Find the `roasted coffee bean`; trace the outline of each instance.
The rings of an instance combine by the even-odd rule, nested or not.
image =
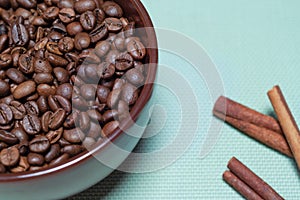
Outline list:
[[[20,142],[17,146],[19,150],[20,154],[20,155],[24,156],[28,154],[29,152],[29,142],[26,140],[24,140]]]
[[[128,104],[125,101],[121,100],[118,103],[118,108],[117,106],[118,112],[118,117],[119,121],[121,121],[129,117],[130,117],[129,108]]]
[[[37,91],[40,96],[45,96],[54,95],[56,92],[56,88],[55,86],[51,86],[47,84],[40,84],[39,86],[38,84]]]
[[[114,75],[115,71],[115,65],[111,63],[107,62],[102,62],[99,66],[98,64],[98,68],[97,75],[102,79],[108,79],[112,77]]]
[[[35,65],[34,67],[35,60],[33,56],[28,54],[22,54],[19,58],[18,64],[19,68],[19,70],[25,74],[31,74],[35,71],[34,70]]]
[[[80,22],[83,28],[87,31],[89,31],[93,29],[96,23],[96,18],[93,13],[92,11],[87,11],[83,13],[82,13],[80,17]]]
[[[67,32],[70,36],[74,36],[79,33],[83,31],[83,27],[82,27],[80,22],[71,22],[73,23],[69,23],[66,28],[67,28]]]
[[[107,101],[108,96],[110,92],[109,88],[105,87],[106,86],[99,85],[97,88],[97,96],[100,103],[106,103]]]
[[[32,9],[36,7],[37,5],[37,1],[35,0],[16,0],[19,5],[29,10],[30,9]]]
[[[64,131],[62,127],[56,130],[52,130],[47,133],[46,136],[50,142],[52,144],[56,143],[62,136],[63,131]]]
[[[125,73],[126,79],[131,83],[134,85],[139,86],[145,82],[144,77],[141,71],[141,70],[134,68],[132,69],[131,69]]]
[[[57,6],[62,9],[63,8],[74,8],[74,1],[72,0],[60,0],[59,2],[58,0]]]
[[[47,97],[45,96],[40,96],[37,101],[37,104],[40,111],[40,113],[44,113],[48,111],[49,109],[48,103],[47,101]]]
[[[51,73],[37,73],[34,77],[34,81],[38,84],[49,84],[53,83],[54,78]]]
[[[59,83],[61,83],[61,84],[69,82],[69,76],[68,71],[61,67],[56,67],[56,69],[55,67],[53,71],[55,75],[55,76]]]
[[[13,113],[10,107],[6,104],[1,103],[0,106],[0,124],[2,125],[6,125],[10,123],[13,119]]]
[[[117,78],[114,82],[112,90],[113,88],[113,90],[118,89],[122,89],[123,85],[127,82],[125,79]]]
[[[45,161],[44,157],[43,156],[43,155],[36,153],[29,153],[27,156],[27,160],[30,165],[39,166],[43,165]]]
[[[121,53],[117,50],[111,50],[107,55],[105,59],[106,62],[114,64],[116,63],[116,59],[120,54]]]
[[[42,116],[41,121],[41,125],[42,129],[44,132],[48,132],[49,130],[49,125],[50,117],[52,116],[53,112],[49,111],[45,112]]]
[[[29,41],[29,35],[28,31],[23,24],[21,24],[17,22],[12,27],[11,33],[12,35],[12,39],[15,45],[20,46],[25,46]]]
[[[129,42],[127,46],[127,50],[131,55],[134,59],[140,60],[144,58],[146,54],[146,49],[142,43],[141,42],[136,40],[133,40]]]
[[[86,110],[88,107],[87,103],[81,96],[77,94],[73,94],[72,99],[72,105],[76,108],[80,110]]]
[[[0,156],[0,163],[1,163],[5,166],[9,167],[16,166],[14,165],[18,164],[20,158],[20,154],[18,149],[17,148],[13,146],[13,147],[6,148],[1,151]]]
[[[33,171],[42,170],[48,167],[48,164],[45,164],[41,166],[30,166],[29,171]]]
[[[35,92],[36,90],[36,83],[33,81],[29,80],[29,81],[24,82],[17,86],[18,87],[14,90],[13,95],[15,99],[20,99],[29,95]]]
[[[76,17],[75,11],[71,8],[62,8],[59,12],[59,17],[61,21],[67,24],[73,22],[75,19],[75,15]]]
[[[51,110],[54,111],[55,111],[60,108],[63,108],[66,112],[68,114],[70,113],[72,108],[71,109],[71,104],[69,100],[61,96],[57,95],[50,95],[48,98],[48,104]]]
[[[109,94],[107,100],[107,106],[112,109],[113,107],[114,109],[120,97],[122,90],[120,89],[114,89],[116,90],[112,90]]]
[[[46,155],[45,156],[45,161],[49,163],[50,162],[56,158],[60,155],[60,145],[58,144],[55,144],[51,145],[50,149]]]
[[[102,130],[100,125],[99,122],[91,122],[90,127],[90,128],[87,133],[88,133],[87,136],[87,137],[91,137],[95,139],[98,139],[96,138],[101,137],[101,132]]]
[[[76,2],[75,1],[74,7],[76,11],[76,12],[81,13],[83,13],[87,11],[93,11],[96,7],[96,5],[94,1],[86,0],[80,0]]]
[[[100,57],[102,57],[106,55],[109,51],[111,47],[111,45],[108,41],[104,40],[106,41],[102,41],[98,42],[95,48],[95,54],[99,56]]]
[[[104,123],[106,123],[113,120],[117,120],[118,116],[118,111],[114,109],[110,110],[108,110],[102,115],[102,119]]]
[[[50,116],[49,121],[49,128],[53,130],[55,130],[62,126],[64,122],[66,117],[66,113],[64,109],[61,108],[57,110]]]
[[[37,103],[34,101],[29,101],[25,103],[24,106],[26,110],[27,114],[35,115],[39,115],[39,109]]]
[[[126,48],[125,43],[125,39],[122,37],[118,37],[112,42],[112,46],[116,49],[120,51],[124,51]]]
[[[0,98],[0,103],[3,103],[9,105],[14,99],[13,95],[10,95],[3,98]]]
[[[123,27],[122,22],[121,23],[120,19],[111,17],[110,18],[106,18],[105,21],[105,22],[107,25],[109,31],[112,32],[116,32],[120,31]]]
[[[86,148],[87,150],[91,149],[96,142],[94,138],[90,137],[86,137],[82,143],[82,146]]]
[[[56,31],[52,31],[49,35],[48,33],[48,37],[49,41],[56,42],[60,42],[58,41],[64,37],[65,36],[61,33]]]
[[[24,104],[21,103],[17,101],[14,101],[10,102],[10,107],[12,111],[14,118],[14,119],[18,120],[23,119],[26,114],[26,109],[24,105]]]
[[[61,39],[58,44],[58,47],[60,51],[66,53],[72,51],[74,47],[74,43],[72,38],[68,37],[65,37]]]
[[[22,122],[23,128],[27,134],[28,133],[30,135],[34,135],[39,133],[41,130],[41,123],[39,118],[35,115],[26,115],[23,120],[23,124]]]
[[[72,98],[73,86],[69,83],[66,83],[62,84],[57,87],[56,94],[57,95],[61,96],[69,100]]]
[[[79,116],[79,123],[78,127],[84,132],[88,131],[90,127],[90,120],[89,116],[87,112],[81,112]]]
[[[81,50],[86,48],[89,47],[91,41],[90,39],[90,35],[89,37],[88,33],[82,32],[77,34],[76,35],[74,41],[75,48],[78,50]]]
[[[119,122],[117,121],[110,121],[112,122],[108,122],[103,128],[101,134],[103,137],[107,137],[111,135],[119,126]]]
[[[15,173],[24,172],[28,170],[30,166],[27,160],[27,157],[23,156],[21,156],[19,161],[18,166],[11,168],[10,169],[11,172]]]
[[[79,119],[79,113],[77,112],[73,112],[69,115],[68,115],[63,125],[65,128],[72,129],[70,128],[75,128],[75,124],[77,124]]]
[[[87,81],[93,83],[97,83],[99,81],[99,77],[97,73],[98,73],[98,68],[97,64],[89,64],[83,67],[84,69],[85,76],[91,81]]]
[[[123,11],[121,7],[116,3],[112,1],[105,1],[102,6],[103,9],[106,14],[107,15],[111,17],[120,17],[118,18],[122,17],[123,13]]]
[[[137,88],[131,84],[130,83],[126,83],[123,87],[122,89],[121,98],[123,100],[129,105],[133,105],[136,101],[138,97],[139,93]]]
[[[52,67],[48,61],[47,60],[37,59],[34,62],[34,71],[37,73],[51,73],[53,71]]]
[[[4,34],[6,33],[0,33],[0,52],[2,52],[6,47],[7,49],[8,41],[9,43],[9,39],[8,35]],[[0,31],[1,32],[1,29]]]
[[[103,119],[101,114],[96,110],[88,110],[87,113],[90,119],[96,122],[101,122]]]
[[[9,54],[2,53],[1,55],[0,53],[0,67],[1,69],[9,67],[12,63],[12,56]]]
[[[25,81],[26,79],[24,75],[18,70],[14,68],[9,68],[6,72],[7,77],[11,80],[18,84],[19,84]]]
[[[19,142],[19,140],[15,135],[10,132],[2,130],[0,130],[0,141],[5,142],[7,144],[11,145],[15,144]]]
[[[60,156],[52,160],[49,164],[51,166],[61,164],[65,162],[70,158],[69,154],[65,154],[67,153],[63,154]]]
[[[55,7],[50,7],[46,9],[43,14],[43,18],[47,20],[54,20],[59,14],[59,8]]]
[[[63,53],[59,50],[58,43],[56,42],[48,42],[46,46],[46,50],[47,48],[48,52],[53,53],[59,55],[63,55]]]
[[[42,16],[35,16],[32,21],[32,24],[35,26],[47,26],[48,24],[44,19]]]
[[[43,50],[46,46],[49,40],[48,38],[42,38],[38,40],[37,41],[37,42],[34,47],[34,50],[38,51],[39,50]]]
[[[127,53],[122,53],[117,56],[115,60],[116,65],[116,69],[122,71],[126,70],[132,67],[133,65],[133,59],[132,57],[129,53],[125,52]]]
[[[50,143],[46,136],[38,136],[36,137],[29,142],[29,147],[30,151],[31,151],[35,153],[45,153],[50,147]]]
[[[0,79],[0,97],[2,97],[7,96],[10,92],[10,87],[8,83],[7,82]]]
[[[20,127],[18,128],[14,128],[11,132],[20,142],[27,141],[28,141],[28,136],[24,130]]]
[[[66,153],[70,155],[70,156],[74,156],[78,154],[83,151],[83,147],[80,145],[68,145],[64,147],[61,149],[62,154],[63,153]]]
[[[74,143],[80,143],[84,140],[85,136],[85,135],[79,128],[75,128],[70,130],[65,130],[63,134],[64,139],[73,144]]]
[[[106,24],[104,23],[101,24],[96,27],[96,28],[91,31],[89,35],[91,40],[91,42],[95,43],[96,42],[97,42],[102,39],[106,37],[108,33],[108,29]]]
[[[85,84],[81,86],[80,91],[81,94],[84,99],[88,101],[90,100],[94,100],[96,95],[96,86],[92,84]]]
[[[48,59],[51,64],[55,67],[65,67],[68,63],[68,61],[62,57],[59,56],[51,53],[48,54]]]

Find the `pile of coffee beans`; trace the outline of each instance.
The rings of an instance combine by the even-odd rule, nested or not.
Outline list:
[[[135,104],[146,76],[144,61],[146,49],[140,38],[136,36],[135,22],[123,17],[123,10],[115,1],[87,0],[0,0],[0,173],[16,173],[41,169],[66,162],[72,157],[77,155],[112,133],[119,125],[123,119],[128,118],[131,107]]]

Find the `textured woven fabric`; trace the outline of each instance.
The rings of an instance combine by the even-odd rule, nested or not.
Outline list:
[[[300,92],[299,88],[300,60],[300,15],[299,10],[300,2],[296,0],[287,1],[281,0],[229,0],[225,1],[215,0],[206,1],[202,0],[169,1],[142,0],[145,6],[149,12],[156,27],[171,29],[187,35],[192,38],[206,50],[218,69],[223,79],[225,90],[225,95],[252,108],[264,113],[273,114],[272,107],[265,93],[276,84],[280,84],[296,120],[300,123]],[[234,155],[257,173],[286,199],[300,199],[299,189],[300,185],[299,173],[293,160],[282,155],[260,144],[227,125],[224,126],[216,144],[208,155],[204,158],[199,157],[200,148],[206,135],[210,122],[213,103],[210,99],[208,91],[204,82],[196,76],[185,61],[169,53],[160,51],[160,63],[170,66],[182,74],[192,85],[198,100],[199,113],[199,126],[197,134],[192,143],[184,154],[172,164],[160,170],[148,173],[128,173],[116,171],[104,180],[91,188],[70,198],[74,200],[85,199],[138,199],[241,199],[240,195],[223,182],[222,175],[230,158]],[[141,140],[135,152],[150,152],[158,150],[175,138],[180,119],[180,106],[175,96],[163,87],[158,87],[154,100],[164,107],[167,119],[163,128],[154,138]],[[159,123],[164,115],[159,115],[150,123]],[[188,128],[190,124],[186,124],[186,132],[193,131]],[[142,168],[144,160],[137,161]],[[174,154],[178,153],[174,147]],[[169,156],[173,156],[171,152]]]

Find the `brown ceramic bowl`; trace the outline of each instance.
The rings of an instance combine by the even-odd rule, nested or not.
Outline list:
[[[107,176],[123,162],[139,141],[139,137],[133,137],[124,133],[122,129],[118,129],[109,136],[107,140],[98,143],[95,148],[90,151],[85,152],[73,158],[66,163],[61,165],[47,168],[43,170],[13,174],[0,174],[0,199],[20,199],[24,200],[45,199],[60,199],[82,191],[95,184]],[[138,35],[143,37],[143,42],[147,48],[147,54],[145,59],[145,63],[149,63],[146,68],[147,74],[146,82],[135,105],[133,107],[130,113],[133,120],[144,122],[149,119],[147,108],[147,104],[151,96],[153,88],[157,70],[158,55],[156,35],[150,18],[145,8],[139,0],[114,0],[123,8],[125,17],[136,22],[137,28],[148,27],[144,29],[138,29]],[[132,120],[127,120],[122,123],[124,127],[130,129],[132,126]],[[141,136],[143,129],[139,129],[139,133],[136,133],[136,136]]]

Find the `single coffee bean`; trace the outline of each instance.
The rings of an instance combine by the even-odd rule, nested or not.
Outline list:
[[[53,130],[55,130],[62,126],[64,122],[66,117],[66,113],[64,109],[61,108],[57,110],[50,116],[49,121],[49,128]]]
[[[56,158],[60,155],[60,145],[58,144],[55,144],[51,145],[50,149],[46,155],[45,156],[45,161],[49,163],[50,162]]]
[[[54,78],[51,73],[37,73],[34,77],[34,81],[38,84],[49,84],[53,83]]]
[[[63,133],[63,135],[64,139],[73,144],[74,143],[80,143],[84,140],[85,136],[85,135],[79,128],[75,128],[70,130],[65,130]]]
[[[63,125],[64,127],[69,129],[74,128],[75,128],[75,124],[76,124],[80,123],[78,122],[79,118],[79,113],[77,112],[73,112],[69,115],[68,115]]]
[[[110,121],[112,122],[108,122],[107,125],[106,123],[102,130],[101,134],[103,137],[107,137],[111,135],[119,126],[119,122],[117,121]]]
[[[67,66],[68,62],[67,60],[57,55],[50,53],[48,53],[48,58],[49,62],[53,65],[51,66],[58,67],[63,67]]]
[[[13,101],[11,102],[10,103],[10,107],[12,111],[14,118],[15,119],[19,120],[24,118],[24,117],[26,114],[26,109],[24,105],[24,104],[21,103],[17,101]]]
[[[19,58],[18,64],[19,68],[19,70],[25,74],[32,74],[34,71],[34,62],[35,60],[33,56],[28,54],[22,54]]]
[[[116,59],[120,54],[121,53],[117,50],[111,50],[107,55],[105,59],[106,62],[114,64],[116,63]]]
[[[90,126],[90,120],[89,116],[87,112],[81,112],[79,116],[79,126],[78,126],[83,132],[87,132],[89,130]]]
[[[74,8],[74,1],[72,0],[60,0],[57,4],[58,7],[62,9],[65,8]]]
[[[126,79],[131,83],[134,85],[139,86],[143,84],[145,80],[144,81],[144,77],[142,73],[139,69],[133,68],[131,69],[125,73]]]
[[[146,49],[142,43],[141,42],[136,40],[133,40],[129,42],[127,46],[127,50],[131,55],[134,59],[140,60],[144,58],[146,54]]]
[[[127,81],[125,79],[117,78],[114,82],[112,90],[113,88],[113,90],[118,89],[122,89],[122,88]]]
[[[106,55],[109,51],[111,47],[111,45],[108,41],[104,40],[106,41],[102,41],[98,42],[95,48],[95,54],[99,56],[100,57],[102,57]]]
[[[61,96],[69,100],[72,98],[73,86],[69,83],[66,83],[62,84],[57,87],[56,94],[57,95]]]
[[[102,115],[102,119],[104,123],[108,123],[110,121],[119,119],[118,118],[118,111],[114,109],[110,110],[108,110]]]
[[[70,158],[69,154],[65,154],[67,153],[63,154],[60,156],[52,160],[49,164],[50,166],[57,165],[61,164],[65,162]]]
[[[2,54],[0,54],[0,67],[1,69],[9,67],[12,63],[12,56],[10,54],[6,54],[2,52]]]
[[[6,72],[7,77],[11,80],[18,84],[19,84],[25,81],[26,79],[24,75],[18,70],[14,68],[9,68]]]
[[[109,94],[107,100],[107,106],[112,109],[115,108],[116,105],[120,97],[122,90],[120,89],[114,89],[116,90],[112,90]]]
[[[123,11],[121,7],[116,3],[112,1],[105,1],[102,6],[103,9],[106,14],[107,15],[111,17],[118,17],[118,18],[122,17],[123,13]]]
[[[98,139],[96,138],[101,137],[101,132],[102,130],[100,124],[98,122],[94,123],[96,122],[91,122],[90,127],[89,131],[88,129],[88,133],[87,136],[89,137],[93,137],[91,138]]]
[[[96,122],[102,122],[103,119],[101,114],[96,110],[92,109],[94,110],[88,110],[87,113],[90,119]]]
[[[115,71],[115,65],[111,63],[107,62],[102,62],[102,63],[98,65],[98,69],[97,74],[101,79],[107,79],[111,78],[114,75]]]
[[[7,96],[10,92],[10,87],[8,83],[7,82],[0,79],[0,97],[2,97]]]
[[[50,143],[46,136],[38,136],[36,137],[29,142],[29,147],[30,151],[31,151],[35,153],[43,153],[47,152],[47,151],[50,147]]]
[[[17,146],[19,150],[20,154],[20,155],[25,156],[29,153],[29,142],[26,140],[24,140],[20,142]]]
[[[34,62],[34,72],[37,73],[51,73],[53,71],[52,67],[48,61],[46,60],[40,59],[36,59]]]
[[[62,127],[56,130],[52,130],[47,133],[46,136],[52,145],[53,144],[55,143],[62,137],[63,129]]]
[[[65,36],[61,33],[56,31],[52,31],[49,35],[48,33],[48,37],[49,41],[56,42],[60,42],[58,41],[64,37]]]
[[[129,83],[127,83],[123,86],[121,94],[121,99],[125,101],[128,105],[133,105],[136,101],[138,97],[139,93],[137,88],[131,84]]]
[[[5,82],[8,82],[7,77],[6,77],[6,73],[5,70],[0,70],[0,78],[1,80],[5,80]],[[6,80],[5,80],[6,79]]]
[[[46,46],[46,50],[47,48],[48,52],[53,53],[59,55],[63,55],[63,53],[59,50],[58,43],[56,42],[48,42]]]
[[[5,142],[7,144],[12,145],[18,143],[19,139],[13,134],[10,132],[2,130],[0,130],[0,141]]]
[[[1,163],[5,166],[9,167],[16,166],[14,165],[18,164],[20,158],[20,154],[18,149],[17,148],[13,146],[13,147],[6,148],[1,151],[0,156],[0,163]]]
[[[9,105],[14,99],[13,95],[10,95],[3,98],[0,98],[0,103],[3,103]]]
[[[94,138],[90,137],[86,137],[82,143],[82,146],[86,148],[87,150],[91,149],[96,142]]]
[[[28,171],[33,171],[42,170],[48,167],[48,164],[45,164],[41,166],[30,166]]]
[[[118,104],[118,108],[117,106],[118,112],[118,117],[119,121],[121,121],[129,117],[130,117],[129,108],[128,104],[125,101],[121,100],[120,100]]]
[[[72,38],[68,37],[65,37],[61,39],[58,44],[58,47],[60,51],[66,53],[72,51],[74,47],[74,43]]]
[[[6,125],[10,123],[11,123],[11,122],[13,119],[13,114],[11,109],[7,104],[1,103],[0,106],[0,124],[2,125]]]
[[[109,88],[105,87],[106,86],[99,85],[97,88],[97,96],[100,103],[106,103],[107,101],[108,96],[110,92]]]
[[[33,25],[36,26],[47,26],[48,24],[44,19],[42,16],[34,16],[32,22]]]
[[[11,132],[20,142],[24,141],[28,141],[28,136],[24,130],[20,127],[18,128],[14,128]]]
[[[122,37],[118,37],[112,42],[112,46],[116,49],[120,51],[124,51],[126,48],[125,43],[125,39]]]
[[[61,149],[62,154],[63,153],[66,153],[70,155],[71,157],[76,155],[83,151],[84,148],[80,145],[68,145],[64,147]]]
[[[108,31],[112,32],[116,32],[120,31],[123,27],[123,25],[121,21],[119,20],[121,19],[111,17],[107,18],[105,20],[106,25],[107,23]]]
[[[53,112],[49,111],[45,112],[42,116],[41,121],[41,125],[42,129],[44,132],[48,132],[49,130],[49,125],[50,117],[52,116]]]
[[[91,42],[93,43],[97,42],[102,39],[106,37],[108,33],[108,29],[106,24],[104,23],[101,24],[96,27],[96,28],[91,31],[89,35],[90,35]]]
[[[96,5],[94,1],[86,0],[80,0],[76,2],[75,1],[74,7],[76,11],[76,12],[80,13],[80,14],[85,12],[88,11],[93,11],[96,7]]]
[[[29,101],[25,103],[24,106],[26,110],[27,114],[35,115],[39,115],[39,109],[37,103],[34,101]]]
[[[35,0],[16,0],[19,5],[29,10],[35,8],[37,5],[37,1]]]
[[[96,83],[99,81],[99,77],[97,73],[98,68],[97,64],[89,64],[83,67],[85,75],[86,75],[87,79],[91,80],[89,81],[87,82]]]
[[[81,50],[86,48],[89,47],[90,43],[91,39],[90,41],[90,35],[89,37],[88,33],[82,32],[77,34],[76,35],[74,41],[75,48],[78,50]]]
[[[43,155],[36,153],[29,153],[27,156],[27,160],[30,165],[39,166],[43,165],[45,161],[44,157],[43,156]]]
[[[12,39],[15,45],[21,46],[25,46],[29,41],[29,35],[28,31],[23,24],[17,23],[15,23],[12,27],[11,33],[12,35]]]
[[[7,48],[9,40],[9,38],[7,34],[3,33],[0,33],[0,52],[1,52],[6,48]],[[1,24],[0,27],[1,28]],[[1,32],[1,30],[0,31]]]
[[[53,69],[53,71],[55,75],[55,76],[59,83],[61,83],[61,84],[69,82],[69,74],[67,70],[61,67],[57,67]]]
[[[46,96],[46,97],[50,95],[54,95],[56,93],[56,89],[55,86],[51,86],[47,84],[40,84],[39,86],[38,84],[37,91],[40,96]]]
[[[93,29],[96,24],[96,18],[93,13],[92,11],[87,11],[83,13],[82,13],[80,17],[80,22],[83,28],[87,31],[89,31]]]
[[[22,125],[23,125],[23,129],[26,130],[24,131],[30,135],[34,135],[39,133],[41,130],[41,123],[39,118],[35,115],[31,115],[29,114],[24,117]]]
[[[29,95],[35,92],[36,90],[36,83],[33,81],[29,80],[29,81],[24,82],[17,86],[18,87],[14,90],[13,95],[13,97],[16,99],[20,99]]]
[[[122,71],[126,70],[132,67],[133,65],[133,59],[132,57],[129,53],[125,52],[127,53],[122,53],[117,56],[115,60],[116,65],[116,69]]]
[[[80,22],[71,22],[73,23],[69,23],[66,28],[67,28],[67,32],[70,36],[74,36],[79,33],[83,31],[83,27],[82,27]]]
[[[48,111],[49,109],[48,103],[47,101],[47,97],[45,96],[40,96],[37,101],[37,104],[40,111],[40,113],[44,113]]]
[[[81,86],[80,91],[81,94],[84,99],[88,101],[90,100],[94,100],[96,95],[96,86],[92,84],[85,84]]]
[[[59,8],[55,7],[50,7],[46,9],[43,14],[43,18],[47,20],[54,20],[59,14]]]

